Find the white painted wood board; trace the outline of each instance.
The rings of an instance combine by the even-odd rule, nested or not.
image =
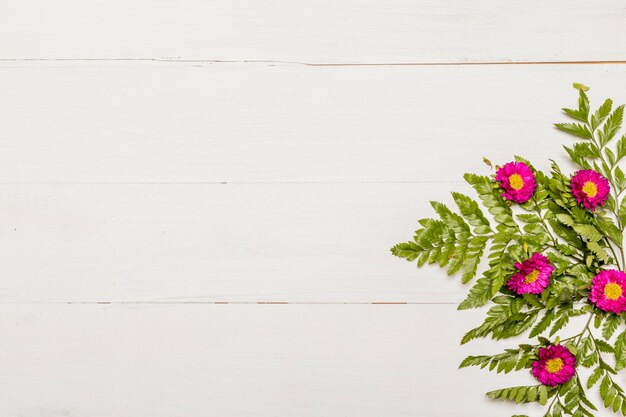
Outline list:
[[[254,302],[259,301],[302,302],[459,302],[468,288],[434,268],[419,269],[391,255],[389,248],[397,242],[410,239],[418,217],[429,217],[434,213],[424,196],[451,203],[448,190],[433,190],[432,184],[213,184],[5,185],[0,187],[0,227],[6,239],[2,241],[3,269],[8,272],[0,285],[3,301],[169,301]],[[473,192],[468,186],[452,184],[455,188]]]
[[[9,64],[2,68],[5,95],[3,113],[12,116],[0,124],[1,226],[7,237],[3,242],[5,278],[1,284],[3,300],[28,301],[386,302],[459,302],[468,290],[433,267],[421,270],[389,255],[390,245],[410,238],[419,218],[431,216],[428,200],[451,202],[449,191],[473,192],[462,180],[463,172],[491,173],[481,160],[483,155],[501,164],[520,153],[545,170],[551,155],[562,161],[567,137],[554,130],[551,123],[562,119],[559,107],[575,100],[575,91],[559,80],[564,74],[594,85],[593,99],[621,74],[614,66],[454,67],[403,67],[313,68],[299,66],[235,65],[194,66],[168,63],[155,65]]]
[[[597,102],[609,94],[618,102],[626,101],[624,67],[608,65],[437,67],[308,67],[296,65],[238,64],[147,64],[6,63],[0,66],[0,115],[0,177],[2,183],[83,183],[310,182],[436,182],[462,181],[464,171],[484,171],[483,155],[496,162],[508,161],[518,153],[546,168],[549,156],[563,161],[562,145],[572,140],[555,130],[552,123],[565,120],[560,107],[576,104],[576,92],[570,87],[574,80],[594,87],[590,94]]]
[[[517,410],[536,410],[540,407],[514,407],[488,401],[482,394],[503,384],[533,383],[530,374],[490,375],[475,369],[457,370],[463,355],[496,352],[505,345],[486,342],[459,347],[458,342],[465,329],[465,323],[480,320],[480,312],[460,313],[453,306],[393,305],[132,305],[74,305],[60,304],[12,305],[2,304],[0,318],[4,342],[0,355],[1,376],[0,414],[10,416],[90,416],[95,417],[246,416],[383,416],[448,417],[454,412],[476,410],[484,417],[496,417]],[[455,391],[455,402],[451,404],[447,392]]]
[[[462,0],[317,0],[261,0],[251,1],[215,0],[180,0],[173,2],[164,0],[98,1],[65,0],[60,2],[41,0],[4,1],[0,18],[0,59],[193,59],[241,61],[262,60],[317,63],[401,63],[511,61],[624,60],[626,46],[620,41],[626,12],[621,1],[542,1],[506,2],[495,0],[470,1]]]

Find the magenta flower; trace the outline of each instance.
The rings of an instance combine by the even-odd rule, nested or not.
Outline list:
[[[541,254],[536,252],[527,260],[521,263],[516,263],[515,266],[519,271],[510,278],[507,283],[507,287],[512,291],[519,295],[528,293],[533,294],[539,294],[550,284],[550,277],[554,269],[547,258]]]
[[[612,312],[618,314],[626,310],[626,273],[616,270],[602,270],[594,277],[591,284],[590,301],[600,309],[608,312]]]
[[[502,197],[510,201],[521,204],[529,200],[536,190],[536,180],[530,168],[524,162],[509,162],[499,169],[496,173],[495,179],[503,190]]]
[[[539,359],[532,364],[532,374],[541,384],[549,386],[554,386],[565,383],[571,379],[575,375],[576,358],[566,347],[557,344],[545,347],[539,348],[538,355]]]
[[[608,180],[595,171],[591,170],[578,170],[571,179],[571,187],[572,193],[575,197],[578,203],[591,210],[595,210],[598,205],[602,206],[605,203],[610,192],[610,186]]]

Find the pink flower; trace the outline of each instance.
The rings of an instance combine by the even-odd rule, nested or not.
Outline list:
[[[503,190],[502,197],[506,199],[520,204],[530,200],[536,189],[536,180],[530,168],[524,162],[509,162],[499,169],[496,173],[495,179]]]
[[[517,294],[527,294],[525,293],[537,294],[541,293],[550,283],[550,277],[554,269],[547,258],[541,254],[536,252],[527,260],[521,263],[516,263],[515,266],[519,271],[508,280],[507,285],[509,289]]]
[[[554,386],[565,383],[571,379],[575,375],[576,358],[566,347],[557,344],[545,347],[539,348],[538,355],[539,359],[532,364],[532,374],[541,384],[549,386]]]
[[[572,193],[575,197],[578,203],[591,210],[595,210],[598,205],[603,206],[610,192],[610,186],[608,180],[595,171],[591,170],[578,170],[571,179],[571,187]]]
[[[591,284],[590,301],[600,309],[608,312],[619,313],[626,311],[626,273],[616,270],[602,270],[594,277]]]

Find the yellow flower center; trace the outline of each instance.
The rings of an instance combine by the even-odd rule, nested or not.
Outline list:
[[[530,284],[534,282],[538,279],[539,274],[539,270],[536,269],[534,270],[525,276],[525,282],[526,284]]]
[[[612,300],[616,300],[621,296],[623,292],[622,288],[619,284],[615,283],[608,283],[604,288],[604,294],[607,299]]]
[[[516,174],[512,174],[509,178],[509,183],[512,189],[519,190],[523,188],[524,184],[524,182],[522,178],[519,174],[515,173]]]
[[[598,191],[597,187],[595,183],[590,181],[586,181],[588,182],[585,182],[582,188],[582,190],[588,197],[592,198],[596,196]]]
[[[560,358],[555,358],[553,359],[549,359],[546,363],[546,371],[553,374],[558,373],[563,367],[563,360]]]

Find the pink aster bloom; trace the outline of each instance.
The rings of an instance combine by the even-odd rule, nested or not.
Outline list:
[[[506,199],[520,204],[530,200],[536,189],[536,180],[530,168],[524,162],[509,162],[499,169],[496,173],[495,179],[503,190],[502,197]]]
[[[521,263],[516,263],[515,266],[519,271],[508,280],[507,285],[509,289],[517,294],[539,294],[550,284],[550,277],[554,269],[547,258],[541,254],[536,252],[527,260]]]
[[[549,386],[554,386],[565,383],[571,379],[575,375],[576,360],[575,356],[565,347],[557,344],[545,347],[539,348],[538,355],[539,359],[532,364],[532,374],[541,384]]]
[[[571,179],[571,187],[572,193],[575,197],[578,203],[593,211],[598,205],[603,206],[610,192],[610,186],[608,180],[595,171],[591,170],[578,170]]]
[[[616,270],[602,270],[592,279],[591,288],[589,299],[594,304],[600,309],[608,312],[619,313],[626,311],[626,273]]]

